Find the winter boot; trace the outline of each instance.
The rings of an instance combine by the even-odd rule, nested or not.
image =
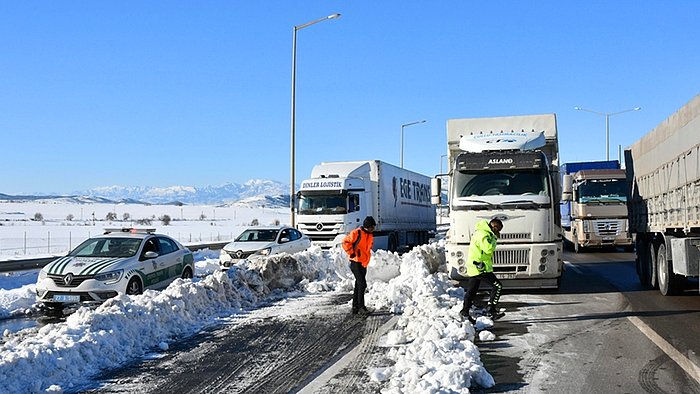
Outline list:
[[[498,319],[506,315],[505,314],[505,313],[500,311],[497,307],[496,305],[490,305],[487,312],[487,316],[494,320]]]

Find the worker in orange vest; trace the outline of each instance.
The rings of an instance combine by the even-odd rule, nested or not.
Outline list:
[[[376,220],[371,216],[367,216],[364,220],[362,226],[357,228],[346,235],[342,243],[343,250],[348,254],[350,261],[350,268],[355,278],[355,281],[352,306],[352,313],[355,314],[367,315],[369,312],[364,303],[364,294],[367,288],[366,277],[367,267],[370,260],[373,243],[373,232],[376,226]]]

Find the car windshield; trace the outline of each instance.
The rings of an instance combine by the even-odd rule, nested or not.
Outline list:
[[[92,238],[82,243],[69,254],[70,256],[81,257],[108,257],[112,258],[121,257],[131,257],[136,254],[143,239],[133,238]]]
[[[272,242],[276,240],[279,230],[273,229],[251,229],[245,231],[234,240],[237,242]]]

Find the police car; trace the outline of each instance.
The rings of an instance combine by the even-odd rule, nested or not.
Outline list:
[[[177,278],[192,278],[194,271],[194,259],[191,251],[172,238],[155,233],[155,229],[118,228],[120,229],[106,229],[103,235],[93,237],[85,241],[64,257],[58,258],[41,269],[36,287],[37,302],[45,307],[59,308],[65,305],[83,302],[100,302],[122,293],[133,295],[142,293],[144,289],[159,289],[164,288]]]
[[[226,270],[239,261],[282,253],[286,253],[291,254],[305,250],[311,246],[311,240],[305,235],[293,227],[283,226],[272,226],[270,227],[257,227],[249,228],[242,233],[232,242],[224,246],[220,253],[220,268]]]

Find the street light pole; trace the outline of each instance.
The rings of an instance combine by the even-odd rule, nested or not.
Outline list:
[[[405,124],[401,125],[401,135],[400,156],[400,167],[403,168],[403,156],[404,136],[404,128],[409,126],[427,122],[425,121],[427,120],[421,120],[419,121],[412,122]]]
[[[295,228],[295,147],[296,101],[296,55],[297,31],[312,25],[326,20],[339,18],[340,14],[336,13],[298,26],[294,26],[293,31],[292,64],[291,97],[291,161],[290,170],[291,174],[290,187],[291,226]]]
[[[624,110],[612,113],[607,113],[591,110],[577,106],[573,109],[577,110],[593,113],[598,115],[605,116],[606,128],[606,161],[609,161],[609,118],[612,116],[628,112],[635,111],[639,111],[642,107],[637,107]]]

